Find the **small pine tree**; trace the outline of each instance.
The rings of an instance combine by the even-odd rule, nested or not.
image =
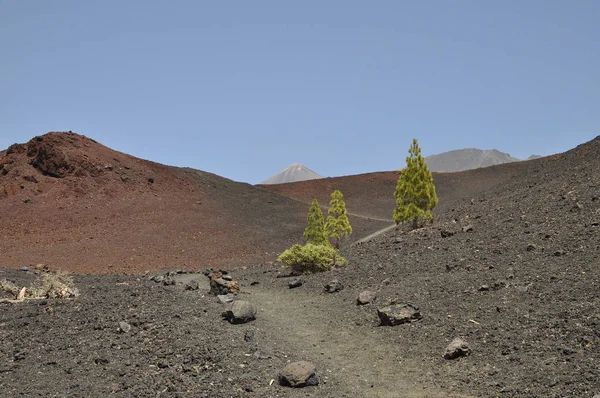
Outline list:
[[[412,145],[410,146],[409,155],[406,159],[407,166],[401,172],[394,195],[395,196],[397,205],[394,211],[394,219],[397,224],[403,222],[412,220],[412,225],[413,229],[418,228],[419,223],[419,219],[429,220],[433,221],[433,216],[431,210],[437,205],[438,201],[432,176],[421,154],[421,150],[416,139],[413,139]]]
[[[307,226],[303,234],[304,240],[308,243],[315,245],[328,245],[328,241],[327,236],[325,230],[325,226],[324,217],[317,200],[313,200],[313,201],[309,211],[307,222]]]
[[[325,228],[328,238],[333,239],[335,248],[339,250],[342,238],[351,234],[353,231],[348,219],[344,200],[343,199],[343,195],[340,190],[335,190],[331,195],[330,207],[328,211],[328,216]]]

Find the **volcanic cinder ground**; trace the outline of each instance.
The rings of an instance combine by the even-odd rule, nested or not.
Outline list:
[[[365,242],[351,244],[392,224],[393,192],[399,174],[386,172],[268,186],[249,186],[196,170],[163,166],[113,151],[88,138],[72,133],[51,133],[0,152],[0,277],[25,287],[36,274],[19,268],[39,264],[72,272],[81,295],[73,299],[48,299],[0,304],[0,396],[245,397],[592,397],[600,392],[600,138],[556,156],[457,173],[433,174],[440,201],[434,223],[412,232],[399,226]],[[331,272],[304,276],[302,287],[288,289],[285,269],[273,262],[279,252],[301,239],[310,200],[316,198],[324,206],[335,188],[343,191],[355,233],[343,249],[349,265]],[[192,272],[209,266],[227,268],[243,289],[240,297],[253,303],[258,311],[256,321],[233,326],[220,317],[225,307],[209,295],[205,276]],[[320,385],[295,390],[277,385],[277,373],[288,361],[307,360],[316,364]],[[417,322],[391,327],[379,326],[376,309],[392,301],[417,305],[424,317]],[[442,359],[445,348],[454,337],[463,337],[472,347],[472,355],[455,360]],[[163,270],[190,270],[177,276],[175,286],[157,283],[147,278]],[[366,288],[378,293],[374,303],[357,307],[355,298]],[[322,286],[335,278],[345,286],[341,293],[325,293]],[[185,290],[186,283],[193,279],[199,282],[199,290]],[[122,333],[118,322],[127,322],[132,329]]]

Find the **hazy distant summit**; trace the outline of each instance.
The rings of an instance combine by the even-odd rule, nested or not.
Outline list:
[[[277,184],[301,181],[319,179],[323,177],[301,164],[297,163],[293,163],[285,169],[270,177],[260,184]]]
[[[520,159],[512,157],[507,153],[504,153],[494,149],[490,150],[483,150],[472,148],[463,149],[446,152],[436,155],[434,155],[424,158],[430,170],[436,172],[454,172],[491,166],[506,163],[522,161]]]

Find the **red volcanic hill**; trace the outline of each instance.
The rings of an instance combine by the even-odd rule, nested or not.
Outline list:
[[[160,268],[201,268],[207,266],[237,267],[275,259],[275,254],[301,238],[307,211],[306,205],[283,196],[197,170],[171,167],[136,158],[110,149],[87,137],[72,133],[49,133],[22,144],[14,144],[0,154],[0,215],[2,227],[0,234],[1,267],[18,267],[39,263],[75,272],[95,273],[116,272],[139,272]]]
[[[53,132],[32,139],[27,144],[15,144],[0,153],[0,246],[0,267],[20,267],[40,263],[47,264],[52,268],[81,273],[135,273],[158,269],[201,269],[208,266],[231,268],[255,265],[274,260],[279,253],[294,243],[301,242],[309,206],[297,200],[248,184],[240,183],[198,170],[167,166],[133,157],[113,150],[87,137],[73,133]],[[351,216],[356,239],[387,226],[389,222]]]

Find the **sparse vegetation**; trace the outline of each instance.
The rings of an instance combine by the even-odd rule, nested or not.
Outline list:
[[[346,259],[339,255],[337,249],[332,246],[329,240],[324,217],[317,200],[312,201],[307,220],[307,225],[303,236],[306,243],[305,245],[296,244],[279,255],[277,261],[281,262],[291,267],[293,274],[302,274],[332,270],[336,265],[342,265],[346,263]],[[336,208],[336,212],[340,212],[339,205]],[[345,215],[345,206],[342,202],[343,207],[343,212]]]
[[[0,280],[0,290],[10,294],[15,297],[14,298],[16,300],[21,289],[19,289],[17,285],[10,281],[5,279],[1,279],[3,280]]]
[[[307,244],[320,245],[327,245],[328,241],[325,229],[325,224],[324,217],[317,200],[315,199],[312,203],[310,208],[307,221],[307,226],[304,232],[303,237]]]
[[[74,285],[72,277],[66,273],[61,271],[53,272],[46,271],[40,272],[38,278],[32,283],[30,287],[19,288],[16,284],[6,279],[0,280],[0,290],[8,293],[12,295],[14,300],[22,300],[26,298],[34,299],[39,298],[66,298],[77,297],[79,293],[78,289],[73,286]]]
[[[328,271],[332,269],[337,265],[342,265],[346,263],[345,259],[339,255],[336,249],[329,245],[317,245],[308,243],[304,246],[297,244],[286,250],[278,257],[278,261],[290,266],[293,274],[302,274],[316,272]]]
[[[421,155],[421,150],[415,138],[409,149],[409,155],[406,159],[407,166],[401,172],[394,195],[396,199],[396,207],[394,211],[394,219],[397,225],[406,221],[412,221],[412,229],[418,228],[420,220],[428,220],[433,221],[433,216],[431,212],[438,202],[432,175],[427,166],[424,159]]]
[[[27,291],[29,297],[36,298],[67,298],[79,296],[79,291],[72,285],[74,285],[72,276],[62,271],[58,271],[56,272],[47,272],[41,273],[39,277],[35,280],[31,286]]]
[[[346,213],[347,213],[342,192],[336,189],[331,195],[330,207],[328,211],[328,216],[325,228],[328,238],[332,239],[334,247],[339,250],[341,245],[342,239],[352,233],[352,228],[350,224]]]

